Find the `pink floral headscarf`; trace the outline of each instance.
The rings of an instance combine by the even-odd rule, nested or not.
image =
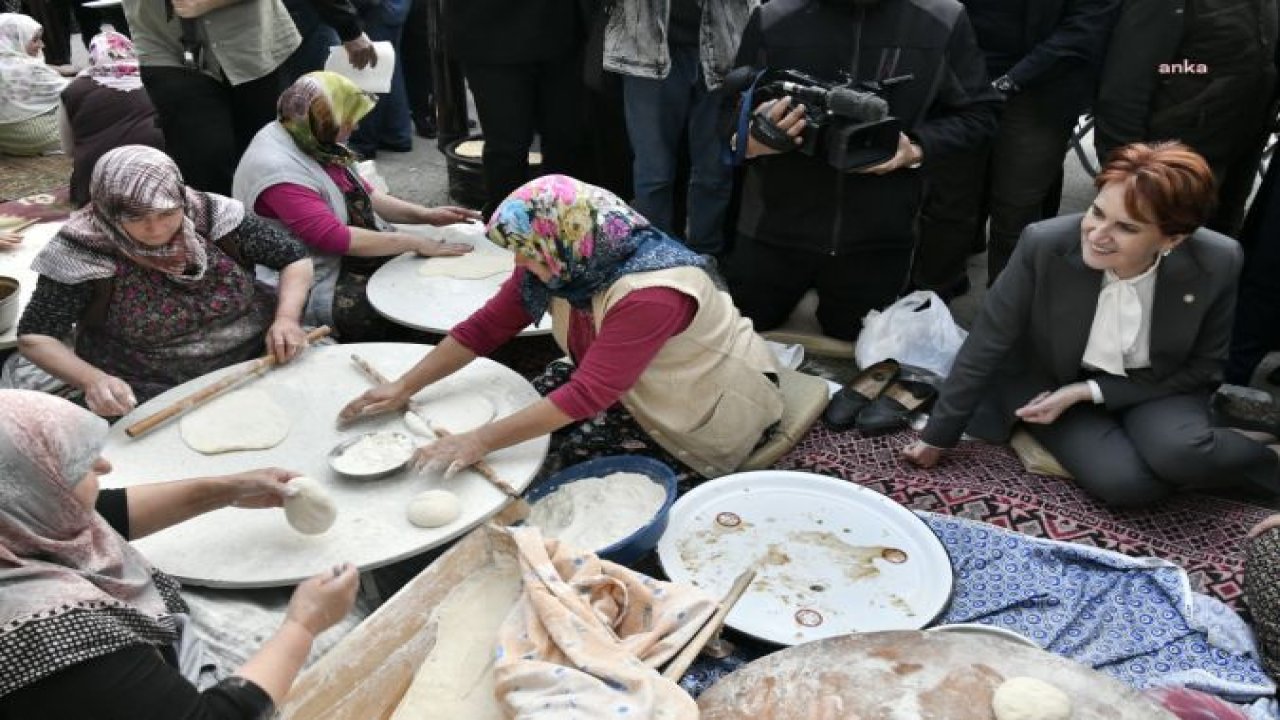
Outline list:
[[[39,116],[56,108],[60,101],[60,93],[67,83],[54,69],[45,64],[43,57],[28,55],[26,49],[33,37],[42,31],[41,25],[28,16],[14,13],[0,13],[0,124],[21,122]]]
[[[142,88],[138,60],[133,43],[127,36],[113,31],[103,31],[93,37],[90,42],[88,51],[90,66],[79,73],[78,77],[90,77],[98,84],[117,90],[127,92]]]
[[[165,593],[156,584],[150,564],[97,513],[84,507],[71,493],[96,460],[109,428],[104,420],[62,399],[32,391],[0,390],[0,696],[76,663],[135,644],[169,644],[177,636],[171,613],[185,610],[164,575],[155,576],[167,584]]]

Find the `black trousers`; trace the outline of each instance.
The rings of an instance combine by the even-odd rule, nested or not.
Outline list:
[[[182,171],[186,183],[200,190],[230,196],[233,173],[242,154],[258,130],[275,119],[277,99],[281,91],[278,69],[259,79],[234,86],[202,73],[184,68],[142,66],[141,76],[149,96],[156,109],[168,152]]]
[[[1075,119],[1055,110],[1047,110],[1044,96],[1053,92],[1053,86],[1024,92],[1009,98],[1003,109],[999,130],[991,145],[933,162],[926,158],[927,190],[920,220],[920,247],[913,274],[917,286],[938,290],[947,288],[965,276],[968,255],[982,250],[989,220],[988,265],[989,283],[993,282],[1007,262],[1025,226],[1048,217],[1046,206],[1056,208],[1061,189],[1059,180]]]
[[[1267,353],[1280,347],[1280,163],[1272,162],[1254,201],[1241,241],[1245,251],[1245,261],[1240,280],[1235,319],[1225,376],[1226,382],[1249,386],[1254,372]]]
[[[463,70],[474,97],[478,116],[484,135],[483,170],[488,198],[483,210],[486,217],[509,194],[531,178],[527,156],[535,134],[541,137],[542,173],[580,176],[586,152],[585,136],[582,125],[583,86],[581,76],[580,58],[575,55],[534,63],[510,64],[466,63]]]
[[[816,317],[825,335],[842,340],[854,340],[860,331],[862,318],[869,310],[879,309],[893,301],[903,289],[910,266],[912,249],[908,240],[901,246],[865,250],[834,256],[765,244],[754,238],[739,236],[729,263],[727,275],[731,295],[740,312],[752,320],[758,332],[774,329],[785,323],[797,304],[811,287],[816,289],[819,301]]]
[[[1089,403],[1076,404],[1050,425],[1027,424],[1028,431],[1041,442],[1087,491],[1112,506],[1133,506],[1153,503],[1180,489],[1200,489],[1248,484],[1273,493],[1280,491],[1277,481],[1277,456],[1263,445],[1229,429],[1210,427],[1207,396],[1183,394],[1158,398],[1116,413]]]

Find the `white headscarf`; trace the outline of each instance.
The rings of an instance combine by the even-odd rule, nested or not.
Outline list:
[[[0,696],[82,661],[135,645],[168,645],[178,636],[172,613],[185,611],[172,580],[154,571],[142,555],[110,527],[98,513],[84,507],[72,492],[96,460],[108,432],[107,422],[65,400],[39,392],[0,389]]]
[[[2,13],[0,17],[0,124],[21,122],[46,113],[58,106],[61,92],[67,83],[54,69],[45,64],[43,56],[32,56],[27,53],[27,46],[42,29],[39,23],[24,14]]]

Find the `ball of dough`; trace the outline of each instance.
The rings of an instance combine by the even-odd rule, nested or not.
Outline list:
[[[428,490],[412,498],[407,507],[407,518],[415,526],[426,528],[434,528],[446,525],[457,519],[461,512],[460,502],[455,494],[445,490]]]
[[[992,702],[992,707],[997,720],[1070,720],[1072,709],[1070,698],[1061,690],[1053,685],[1038,679],[1029,677],[1015,677],[1004,682],[995,691]]]
[[[316,480],[306,477],[294,477],[287,485],[298,490],[296,494],[285,499],[284,506],[286,517],[291,526],[300,533],[313,535],[324,533],[335,523],[337,512],[336,505],[330,496]]]

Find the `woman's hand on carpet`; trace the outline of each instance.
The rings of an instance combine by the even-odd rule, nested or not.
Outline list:
[[[23,238],[20,234],[6,231],[0,231],[0,251],[14,249],[18,248],[22,242]]]
[[[422,214],[422,223],[439,226],[482,220],[482,215],[477,211],[456,206],[440,206],[432,208],[424,208]]]
[[[1064,412],[1079,402],[1092,402],[1092,394],[1087,383],[1079,382],[1064,386],[1052,392],[1043,392],[1033,398],[1023,406],[1015,411],[1016,416],[1026,422],[1038,424],[1051,424]]]
[[[131,411],[137,404],[136,398],[130,386],[120,378],[104,373],[101,373],[84,386],[83,390],[88,408],[94,413],[104,417],[116,417],[124,415]]]
[[[902,455],[908,462],[923,468],[932,468],[941,460],[944,450],[927,444],[921,441],[917,441],[903,448]]]
[[[457,256],[466,254],[474,250],[472,245],[465,243],[445,242],[441,240],[437,240],[422,238],[415,251],[418,255],[427,257],[442,256]]]
[[[1246,538],[1251,539],[1255,538],[1273,528],[1280,527],[1280,514],[1273,514],[1257,524],[1246,533]]]

